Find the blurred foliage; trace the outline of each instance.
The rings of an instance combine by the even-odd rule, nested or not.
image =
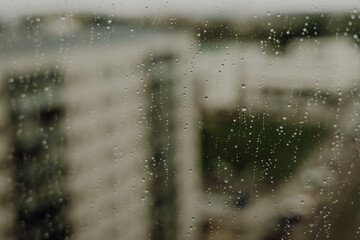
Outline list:
[[[272,181],[277,182],[288,178],[310,153],[325,133],[324,129],[319,126],[315,125],[294,123],[289,121],[275,121],[266,116],[261,115],[255,116],[242,116],[236,113],[234,114],[229,113],[210,119],[205,119],[204,126],[202,130],[202,146],[203,150],[202,161],[202,166],[205,174],[215,175],[220,166],[225,166],[236,174],[241,175],[244,171],[249,170],[254,171],[266,181]]]
[[[196,36],[204,43],[208,42],[231,41],[236,42],[254,40],[262,42],[264,46],[270,48],[273,52],[282,53],[286,51],[287,44],[294,38],[306,38],[322,36],[332,36],[347,35],[352,36],[355,42],[359,43],[358,35],[360,31],[360,19],[356,13],[341,13],[337,14],[323,13],[311,13],[309,14],[281,14],[265,16],[255,16],[254,18],[242,19],[218,19],[196,20],[192,28]]]
[[[100,14],[89,14],[63,15],[59,14],[55,15],[51,15],[25,16],[21,21],[21,26],[26,29],[39,29],[44,22],[51,19],[66,17],[75,20],[85,27],[103,27],[107,26],[111,23],[112,26],[128,26],[136,28],[143,28],[150,32],[163,31],[179,31],[192,33],[198,39],[200,43],[236,41],[236,42],[254,40],[263,42],[263,46],[270,48],[274,52],[282,53],[286,51],[287,44],[294,38],[307,38],[319,36],[326,36],[347,35],[352,36],[355,42],[359,43],[360,21],[359,14],[355,11],[350,12],[340,13],[280,14],[269,14],[265,16],[256,16],[249,18],[223,18],[219,17],[207,18],[194,18],[182,16],[147,16],[135,18],[128,18],[119,16]]]

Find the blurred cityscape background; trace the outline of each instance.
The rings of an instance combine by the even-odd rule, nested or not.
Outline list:
[[[196,17],[184,14],[141,16],[68,12],[62,13],[20,14],[1,18],[0,29],[0,240],[55,239],[93,240],[134,239],[162,240],[185,239],[199,240],[236,239],[250,240],[305,239],[358,239],[360,231],[360,182],[357,174],[360,170],[359,134],[360,126],[360,97],[358,88],[360,83],[360,12],[355,8],[348,11],[314,11],[299,13],[279,13],[271,12],[234,18],[221,15]]]

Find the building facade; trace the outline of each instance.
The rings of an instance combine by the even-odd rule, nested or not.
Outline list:
[[[104,29],[97,31],[92,29],[78,33],[79,37],[74,36],[59,42],[46,41],[47,37],[40,38],[46,46],[19,41],[19,47],[7,50],[1,60],[1,89],[4,93],[1,110],[2,143],[0,153],[3,167],[0,176],[3,180],[0,197],[2,201],[0,219],[1,223],[0,239],[45,239],[173,239],[196,238],[197,203],[200,185],[198,167],[196,107],[193,96],[192,77],[188,72],[189,57],[193,50],[189,38],[175,34],[140,34],[136,36],[131,34],[134,30],[129,28],[126,32],[108,32]],[[38,30],[33,34],[41,36],[42,31]],[[85,34],[91,35],[84,41]]]

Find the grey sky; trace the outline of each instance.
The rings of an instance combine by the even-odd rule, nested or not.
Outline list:
[[[107,12],[112,14],[129,16],[150,15],[173,13],[191,15],[212,15],[217,14],[235,17],[239,17],[251,14],[265,14],[268,10],[272,13],[283,12],[283,13],[307,11],[310,12],[333,11],[348,11],[356,8],[360,8],[360,0],[296,0],[298,1],[290,0],[0,0],[0,16],[4,16],[24,14],[31,14],[47,12],[65,12],[74,11],[72,12],[85,11],[98,13]]]

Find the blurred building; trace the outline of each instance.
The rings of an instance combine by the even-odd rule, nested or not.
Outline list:
[[[358,46],[350,37],[320,37],[312,38],[295,39],[290,42],[283,53],[274,52],[262,43],[256,43],[251,41],[234,44],[205,47],[195,60],[196,67],[196,77],[202,88],[202,92],[200,101],[206,112],[231,111],[245,107],[253,112],[267,112],[277,115],[287,115],[289,119],[293,116],[304,116],[306,111],[312,119],[325,123],[327,119],[334,111],[328,111],[336,106],[339,92],[348,92],[358,80],[358,68],[360,61]]]
[[[358,46],[350,37],[323,37],[318,38],[294,39],[283,53],[275,53],[265,47],[263,43],[247,42],[225,45],[217,44],[203,49],[195,59],[197,81],[201,87],[202,92],[198,99],[206,118],[224,118],[224,112],[233,113],[234,122],[246,115],[251,117],[260,116],[270,116],[272,121],[288,124],[295,124],[313,123],[327,130],[327,135],[321,141],[319,149],[307,149],[313,153],[304,160],[304,166],[293,171],[293,176],[270,193],[258,193],[256,187],[252,187],[253,195],[245,206],[235,207],[235,197],[242,201],[241,194],[235,195],[228,191],[215,191],[216,187],[234,187],[239,183],[248,186],[257,182],[257,178],[253,177],[248,179],[243,175],[229,184],[229,176],[220,176],[204,198],[202,210],[206,222],[204,239],[302,239],[327,238],[330,227],[336,239],[345,232],[337,229],[351,229],[341,222],[346,218],[346,199],[352,199],[350,195],[343,199],[339,196],[353,191],[358,184],[355,180],[345,182],[345,174],[351,174],[354,170],[346,171],[342,169],[355,168],[350,162],[358,162],[357,132],[358,116],[358,92],[360,60]],[[222,143],[221,139],[216,140],[224,148],[232,148],[231,142]],[[324,192],[332,195],[336,190],[338,199],[327,196]],[[358,217],[359,213],[353,209],[352,218]],[[335,205],[339,199],[343,200],[343,205]],[[324,214],[322,209],[332,209],[333,214],[328,211]],[[256,141],[256,145],[261,148],[261,141]],[[323,229],[314,231],[315,227]],[[218,170],[223,167],[219,163]],[[294,232],[291,228],[296,224]],[[347,212],[352,207],[347,206]],[[245,129],[250,125],[244,124]],[[265,136],[259,135],[260,140]],[[223,114],[211,115],[219,112]],[[258,152],[254,152],[254,159]],[[327,197],[318,197],[324,194]],[[321,227],[327,224],[328,228]],[[355,230],[355,224],[351,227]],[[348,237],[352,233],[346,233]],[[333,159],[337,159],[335,164]]]
[[[0,95],[0,142],[0,160],[1,158],[0,167],[0,213],[0,239],[11,239],[12,233],[12,228],[14,224],[15,205],[13,203],[13,195],[12,197],[14,183],[13,179],[12,170],[13,163],[12,162],[11,156],[9,156],[12,147],[11,144],[13,138],[8,127],[10,118],[9,113],[10,105],[8,100],[5,96],[5,89],[2,83],[0,90],[1,94]]]
[[[34,18],[26,31],[1,36],[1,61],[0,73],[2,98],[0,112],[1,135],[0,158],[1,162],[0,177],[0,239],[63,239],[71,234],[71,239],[187,239],[196,238],[197,204],[199,190],[198,159],[196,109],[192,76],[188,74],[189,55],[193,52],[190,39],[182,34],[150,33],[145,29],[134,29],[124,25],[115,25],[110,21],[103,21],[90,27],[79,28],[79,22],[63,31],[49,31],[42,19]],[[52,27],[57,21],[51,21]]]

